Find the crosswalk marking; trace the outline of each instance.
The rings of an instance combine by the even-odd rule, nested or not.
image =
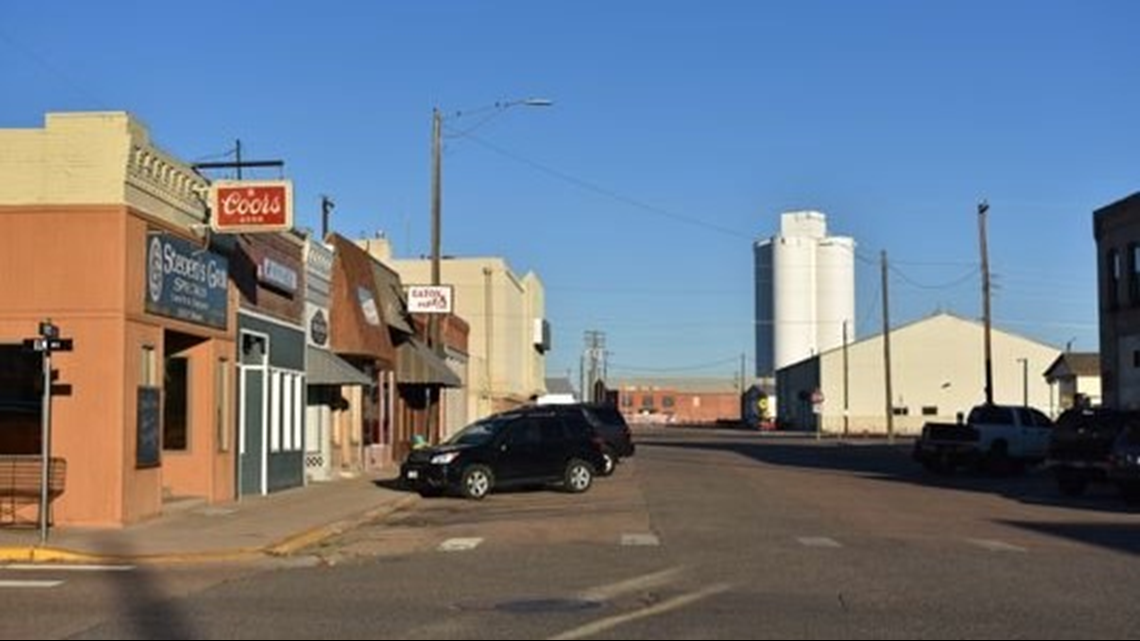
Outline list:
[[[9,588],[22,588],[45,589],[57,587],[65,582],[61,580],[0,580],[0,589]]]
[[[443,552],[466,551],[475,549],[482,543],[484,539],[480,537],[472,537],[470,538],[454,538],[445,540],[439,545],[438,550]]]
[[[810,537],[798,537],[797,540],[800,544],[807,547],[828,548],[840,548],[843,546],[837,541],[829,537],[814,536]]]
[[[1028,551],[1027,548],[1002,541],[993,539],[966,539],[972,544],[987,550],[994,552],[1013,552],[1024,553]]]
[[[660,546],[660,540],[658,536],[650,533],[627,533],[621,535],[621,546]]]

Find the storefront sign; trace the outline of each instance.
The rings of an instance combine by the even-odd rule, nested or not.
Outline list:
[[[228,263],[226,259],[193,243],[169,236],[151,235],[147,247],[147,284],[144,309],[150,313],[221,329],[227,328],[228,310]]]
[[[407,287],[408,312],[415,313],[446,314],[451,313],[453,301],[453,290],[451,286],[430,286],[417,285]]]
[[[381,320],[378,307],[375,299],[372,293],[367,289],[363,287],[357,287],[358,298],[362,311],[367,322],[372,325],[379,327],[381,324]]]
[[[210,222],[213,229],[219,233],[288,231],[293,226],[293,194],[291,181],[281,180],[277,181],[216,181],[210,186],[209,200],[211,212]]]
[[[284,291],[288,293],[295,293],[298,288],[299,279],[298,271],[266,255],[258,265],[258,277],[261,282],[267,285]]]
[[[307,304],[307,323],[309,344],[315,347],[328,348],[329,334],[328,311],[326,308],[310,304]]]

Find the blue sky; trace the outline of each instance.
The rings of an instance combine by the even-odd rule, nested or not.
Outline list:
[[[40,127],[46,111],[127,110],[144,120],[158,144],[186,161],[214,159],[241,139],[247,159],[283,159],[295,187],[300,226],[319,227],[319,194],[330,194],[337,203],[332,226],[349,237],[385,231],[403,256],[429,252],[430,127],[432,107],[468,115],[449,118],[444,163],[443,244],[447,255],[503,255],[519,273],[534,269],[545,281],[555,344],[547,365],[552,376],[577,368],[585,329],[606,332],[612,373],[623,375],[733,376],[741,353],[753,354],[752,240],[775,232],[781,210],[810,208],[826,212],[832,232],[857,239],[857,323],[860,337],[879,331],[878,254],[885,249],[891,257],[891,319],[902,324],[943,308],[971,318],[980,316],[976,204],[989,200],[995,325],[1061,346],[1097,350],[1095,264],[1091,211],[1140,189],[1137,167],[1140,43],[1134,36],[1140,5],[1134,2],[984,1],[499,2],[232,2],[160,3],[39,0],[0,4],[0,127]],[[485,121],[478,108],[529,95],[553,99],[550,109],[513,108]]]

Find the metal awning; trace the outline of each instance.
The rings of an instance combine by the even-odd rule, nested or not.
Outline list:
[[[328,351],[307,346],[306,374],[308,383],[312,385],[370,385],[374,383],[369,377],[335,354]]]
[[[437,354],[419,340],[412,339],[397,346],[397,383],[404,384],[437,385],[445,387],[461,387],[462,383],[459,378]]]

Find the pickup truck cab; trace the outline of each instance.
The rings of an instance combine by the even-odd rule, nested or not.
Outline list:
[[[951,472],[958,466],[969,465],[984,468],[991,472],[1004,473],[1043,461],[1047,454],[1053,426],[1052,420],[1038,410],[1029,407],[982,404],[972,409],[965,423],[928,423],[923,427],[921,437],[916,441],[913,456],[928,469],[940,472]]]

